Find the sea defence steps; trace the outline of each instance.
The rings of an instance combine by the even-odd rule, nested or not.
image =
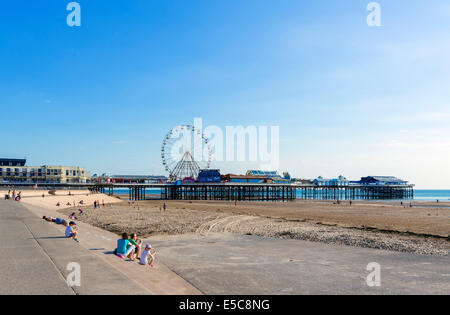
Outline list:
[[[64,227],[41,220],[43,215],[58,216],[55,210],[26,205],[10,200],[0,200],[0,237],[3,241],[0,245],[0,277],[1,281],[0,294],[50,294],[77,295],[124,294],[135,295],[158,294],[202,294],[198,290],[163,265],[157,262],[155,269],[117,258],[112,252],[115,247],[117,237],[113,234],[82,223],[78,223],[80,232],[79,243],[64,237]],[[73,269],[67,269],[72,262],[80,265],[81,285],[70,287],[67,283],[67,278],[71,276]]]

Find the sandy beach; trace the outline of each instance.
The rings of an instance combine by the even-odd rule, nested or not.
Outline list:
[[[351,207],[348,203],[338,205],[331,202],[322,202],[300,201],[289,203],[240,203],[236,206],[229,202],[187,202],[172,201],[166,202],[169,209],[165,212],[161,210],[164,201],[145,201],[113,203],[109,206],[96,209],[92,207],[85,207],[86,212],[78,218],[82,221],[118,234],[124,232],[136,232],[142,237],[161,235],[178,235],[192,233],[203,235],[210,233],[230,233],[268,237],[303,240],[333,244],[430,255],[448,255],[450,248],[449,234],[450,230],[450,205],[445,203],[435,204],[423,202],[417,203],[411,208],[402,206],[398,203],[355,202]],[[68,215],[73,209],[58,210],[63,215]]]
[[[80,190],[70,191],[70,196],[68,190],[61,190],[50,193],[48,190],[27,190],[21,191],[17,190],[16,194],[20,192],[22,197],[21,202],[26,205],[27,204],[38,207],[53,210],[63,209],[76,207],[93,206],[94,202],[97,201],[101,204],[112,204],[121,202],[121,200],[115,197],[111,197],[104,194],[93,194],[88,190]],[[4,190],[0,192],[0,196],[2,197],[9,192]]]

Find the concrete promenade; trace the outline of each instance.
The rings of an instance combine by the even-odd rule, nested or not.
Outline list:
[[[345,294],[361,294],[365,295],[380,294],[422,294],[431,295],[450,294],[450,256],[429,256],[346,246],[342,246],[296,240],[268,238],[224,233],[218,234],[211,233],[206,235],[190,234],[175,236],[155,236],[148,239],[160,250],[160,257],[167,266],[192,283],[206,294],[242,294],[247,295],[284,294]],[[372,262],[377,262],[381,267],[381,287],[369,287],[366,282],[368,274],[367,265]]]
[[[112,251],[115,247],[117,236],[110,233],[79,222],[80,238],[80,244],[63,237],[64,227],[42,220],[42,215],[57,216],[57,212],[24,205],[16,202],[0,200],[0,284],[0,294],[42,294],[46,295],[125,294],[135,295],[154,294],[201,294],[198,290],[160,263],[156,263],[156,268],[152,269],[134,262],[122,260],[113,255]],[[81,287],[69,287],[66,282],[66,278],[73,270],[67,270],[68,263],[75,262],[81,266]]]

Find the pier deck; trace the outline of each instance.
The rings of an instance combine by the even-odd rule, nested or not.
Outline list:
[[[116,190],[128,190],[129,200],[145,200],[149,198],[147,189],[160,189],[159,198],[163,200],[218,200],[241,201],[292,201],[297,199],[302,200],[409,200],[414,198],[414,185],[359,185],[337,186],[324,186],[293,184],[263,184],[241,183],[190,183],[178,185],[172,184],[125,184],[107,183],[103,184],[95,183],[65,183],[61,184],[38,184],[39,189],[88,189],[94,192],[105,193],[113,196]],[[30,189],[34,184],[0,184],[0,186],[9,189]]]

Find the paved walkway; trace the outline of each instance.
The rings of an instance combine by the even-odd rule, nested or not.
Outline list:
[[[58,216],[56,212],[29,206],[25,207],[18,202],[0,200],[0,281],[0,294],[151,294],[201,294],[198,290],[160,263],[153,269],[140,265],[136,262],[131,262],[119,259],[112,254],[111,250],[115,248],[117,236],[113,234],[79,222],[80,238],[80,243],[62,237],[65,228],[42,220],[42,215]],[[66,277],[72,272],[66,269],[70,262],[75,262],[81,265],[81,287],[69,287],[66,283]]]
[[[206,236],[193,234],[176,236],[156,236],[149,239],[153,245],[160,249],[159,256],[167,266],[192,283],[206,294],[240,294],[249,295],[272,294],[444,294],[450,294],[450,256],[427,256],[378,250],[347,246],[342,246],[296,240],[268,238],[230,234],[210,234]],[[368,274],[367,265],[372,262],[377,262],[381,267],[381,287],[369,287],[366,282]]]

